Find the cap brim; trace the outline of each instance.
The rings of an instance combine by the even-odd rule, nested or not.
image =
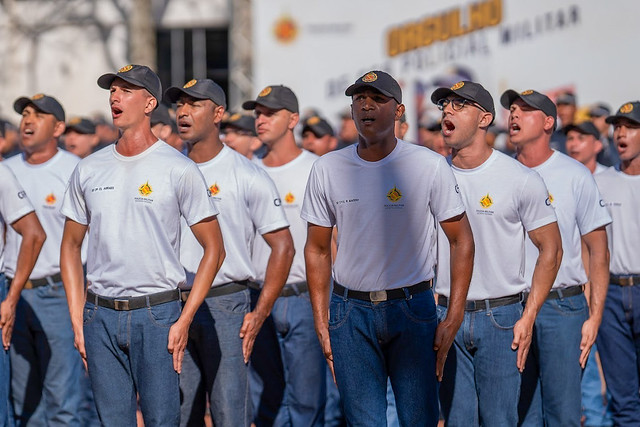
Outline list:
[[[626,119],[630,121],[635,123],[640,124],[640,121],[636,120],[631,117],[627,115],[616,114],[614,115],[608,116],[605,120],[605,122],[609,124],[613,124],[618,120],[622,119]]]
[[[193,92],[187,88],[171,87],[166,90],[164,94],[164,98],[172,103],[177,102],[182,94],[184,94],[193,98],[202,100],[207,99],[211,99],[206,96],[202,96],[201,94]]]
[[[146,90],[153,96],[158,100],[158,106],[161,100],[148,89],[145,86],[142,82],[136,79],[122,75],[117,75],[112,73],[108,73],[99,77],[97,81],[98,86],[104,89],[110,89],[111,86],[116,79],[119,78],[126,82]]]
[[[371,88],[388,97],[395,98],[393,94],[385,90],[383,90],[371,84],[360,82],[350,85],[345,91],[345,96],[351,96],[356,93],[357,93],[359,89],[364,88]]]
[[[281,103],[274,103],[268,102],[266,99],[259,102],[254,100],[246,101],[242,104],[243,109],[248,110],[254,110],[257,105],[261,105],[270,109],[277,110],[285,110],[289,111],[294,112],[285,107],[283,107]]]
[[[525,100],[515,91],[510,89],[506,91],[501,95],[500,100],[501,105],[506,109],[509,110],[511,106],[516,99],[520,99],[528,105],[533,106],[530,104]]]
[[[436,104],[442,99],[443,99],[452,94],[456,95],[456,93],[452,90],[448,88],[439,88],[434,91],[431,96],[431,99],[432,103]]]
[[[14,103],[14,109],[18,114],[22,114],[22,112],[27,105],[34,102],[29,98],[25,97],[19,97]]]

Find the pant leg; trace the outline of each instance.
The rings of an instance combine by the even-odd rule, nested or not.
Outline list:
[[[399,423],[395,398],[391,384],[390,378],[387,383],[387,409],[386,413],[387,421],[387,427],[399,427]]]
[[[589,355],[583,375],[581,385],[581,398],[583,413],[585,427],[609,427],[613,425],[607,397],[602,392],[602,383],[598,363],[596,356],[597,352],[597,345],[594,344]]]
[[[169,329],[178,319],[181,313],[181,305],[179,301],[172,301],[166,303],[131,311],[131,326],[128,338],[132,377],[138,391],[140,406],[145,425],[150,426],[179,426],[180,420],[180,404],[179,377],[173,366],[173,355],[167,351]]]
[[[597,342],[598,347],[606,382],[611,395],[611,403],[614,425],[619,426],[635,426],[640,422],[640,396],[638,391],[640,386],[638,347],[640,322],[640,286],[625,287],[610,284],[605,303],[602,322],[599,331]]]
[[[108,427],[132,426],[136,425],[136,412],[137,408],[136,393],[133,381],[126,339],[119,339],[119,335],[126,335],[130,325],[130,312],[120,312],[86,302],[83,314],[83,326],[88,368],[94,398],[99,418],[103,426]]]
[[[283,418],[277,417],[275,425],[312,426],[324,426],[324,415],[326,399],[326,362],[315,331],[309,294],[305,292],[299,295],[283,298],[279,298],[274,307],[273,313],[280,346],[285,374],[285,396],[283,408],[287,413]]]
[[[0,351],[0,425],[8,426],[13,425],[13,420],[11,408],[10,393],[10,363],[9,352],[2,348]],[[4,301],[7,294],[7,285],[4,273],[0,273],[0,301]],[[0,328],[0,335],[2,331]]]
[[[204,337],[204,330],[207,326],[211,326],[212,322],[207,322],[205,317],[209,317],[207,308],[204,303],[198,309],[190,326],[189,336],[183,360],[182,369],[179,378],[181,401],[181,416],[180,420],[181,426],[201,426],[205,417],[206,409],[206,387],[204,378],[202,357],[209,357],[213,363],[219,362],[219,353],[204,354],[200,350],[200,344]]]
[[[520,395],[518,405],[518,409],[519,419],[518,426],[527,427],[538,427],[543,425],[542,400],[541,393],[539,369],[539,359],[537,339],[537,328],[534,324],[532,340],[529,352],[522,375]]]
[[[334,381],[331,371],[327,364],[326,371],[326,376],[327,398],[325,409],[325,427],[342,427],[346,426],[346,422],[344,418],[344,414],[342,409],[342,405],[337,387]],[[395,399],[393,409],[395,412]]]

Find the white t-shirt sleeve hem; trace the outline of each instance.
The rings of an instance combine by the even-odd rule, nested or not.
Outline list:
[[[464,206],[459,206],[455,208],[448,210],[444,212],[436,218],[438,222],[441,222],[452,218],[461,214],[465,212],[465,210]]]
[[[263,235],[280,229],[287,228],[289,227],[289,223],[285,220],[283,220],[257,229],[257,232],[261,235]]]
[[[301,218],[309,223],[320,226],[327,227],[333,227],[333,223],[332,225],[329,221],[322,220],[313,216],[310,215],[305,212],[301,212]]]
[[[528,232],[532,231],[554,222],[557,222],[557,218],[553,214],[552,216],[548,216],[532,223],[528,226],[530,227],[525,230]]]
[[[25,206],[17,211],[16,211],[11,214],[14,214],[10,217],[5,218],[7,224],[12,224],[19,219],[23,217],[29,213],[34,212],[34,208],[29,206]]]
[[[72,211],[63,207],[60,211],[63,215],[73,221],[78,223],[82,225],[88,225],[88,221],[84,220],[86,219],[81,219],[75,215]]]

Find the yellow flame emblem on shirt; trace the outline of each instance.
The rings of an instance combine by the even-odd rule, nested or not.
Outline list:
[[[290,192],[285,195],[285,202],[289,204],[293,203],[295,200],[295,196]]]
[[[217,195],[220,191],[219,187],[217,183],[215,183],[209,187],[209,189],[212,195]]]
[[[394,186],[387,194],[386,196],[390,201],[395,203],[395,202],[399,201],[402,197],[402,193]]]
[[[482,208],[487,209],[493,205],[493,201],[489,194],[487,193],[485,196],[480,199],[480,204]]]
[[[54,194],[52,193],[51,193],[46,196],[45,201],[47,205],[53,205],[55,204],[57,200]]]
[[[145,197],[151,194],[153,190],[149,183],[147,182],[139,187],[138,190],[141,195]]]

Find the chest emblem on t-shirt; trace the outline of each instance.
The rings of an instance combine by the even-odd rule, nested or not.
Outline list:
[[[553,203],[554,199],[552,194],[550,193],[548,193],[548,197],[546,201],[545,199],[545,203],[548,207],[549,206]]]
[[[484,197],[481,198],[479,203],[483,209],[487,209],[493,205],[493,201],[488,192]]]
[[[209,188],[210,191],[212,196],[213,196],[217,195],[220,191],[220,189],[217,183],[213,183]]]
[[[139,194],[145,197],[149,196],[153,191],[152,188],[148,182],[148,181],[142,185],[138,188]]]
[[[290,192],[288,192],[285,196],[285,198],[284,199],[287,204],[292,204],[295,200],[295,196]]]
[[[57,200],[54,194],[52,192],[45,197],[45,203],[50,206],[54,205],[55,204]]]
[[[386,194],[387,199],[394,203],[398,202],[402,197],[402,194],[399,189],[395,186]]]

